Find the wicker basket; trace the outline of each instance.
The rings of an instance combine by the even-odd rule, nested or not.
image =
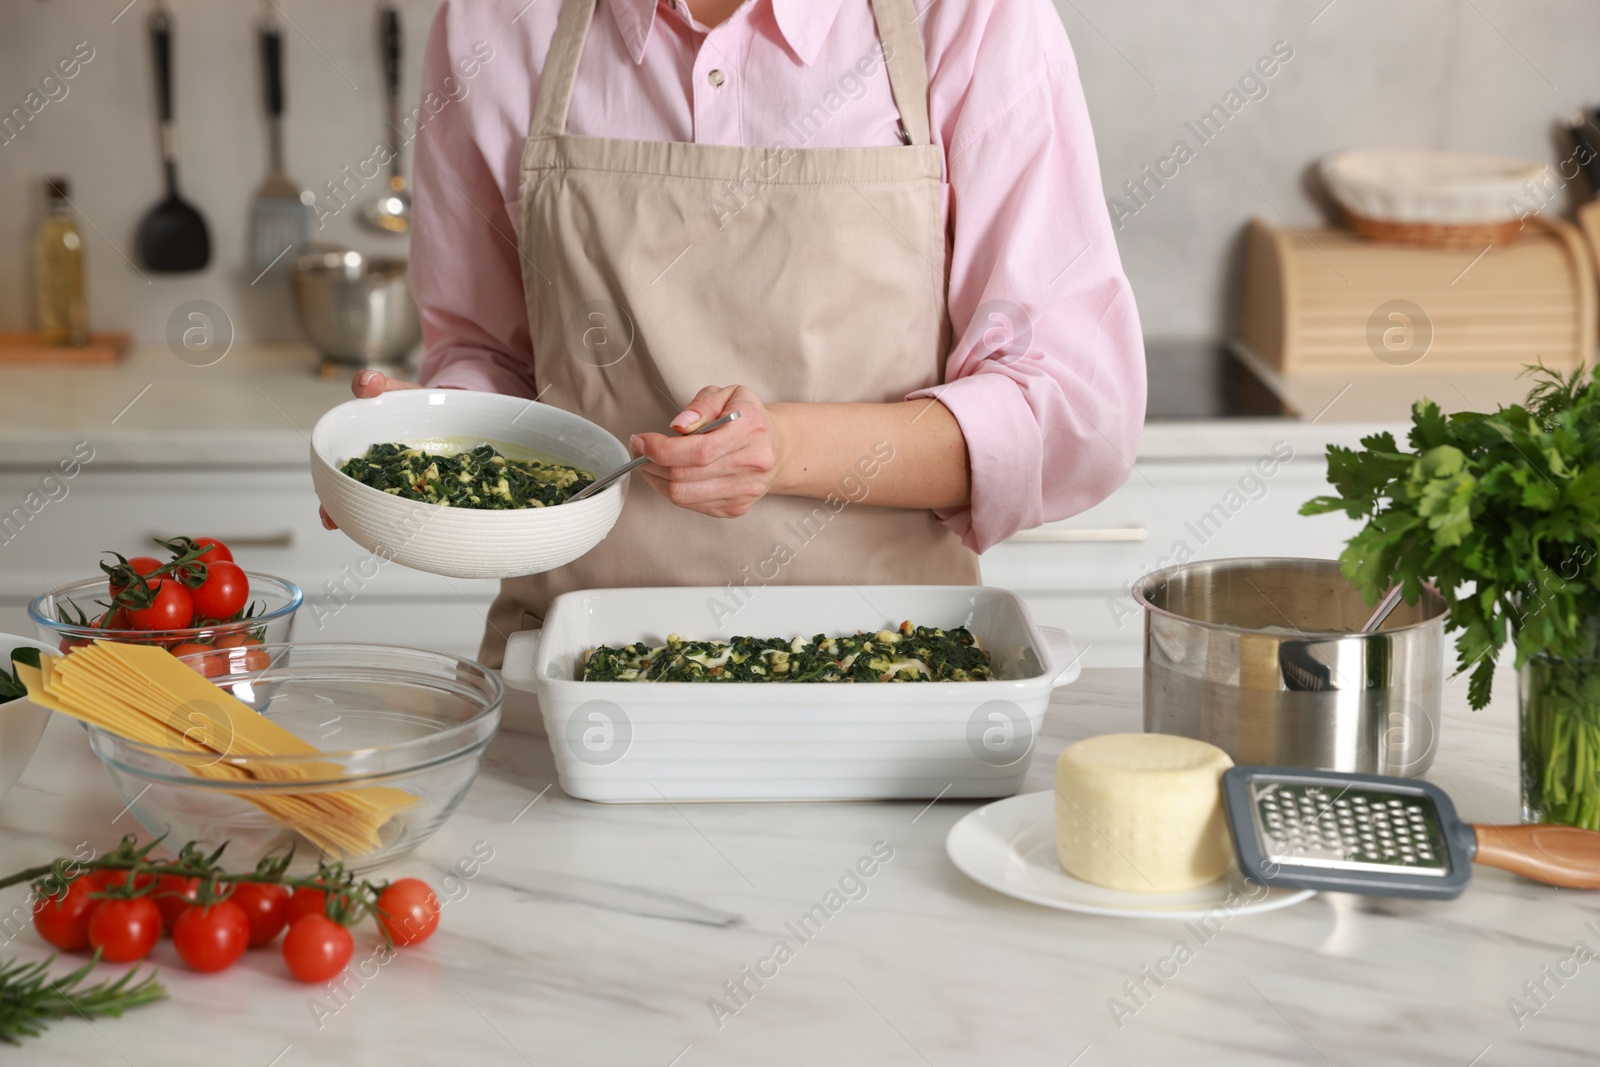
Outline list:
[[[1386,220],[1370,218],[1342,207],[1342,215],[1350,229],[1361,236],[1377,241],[1434,248],[1475,249],[1507,245],[1519,239],[1527,229],[1524,220],[1513,218],[1498,222],[1462,223],[1440,223]]]
[[[1531,210],[1519,210],[1516,205],[1527,202],[1527,184],[1538,180],[1545,169],[1535,162],[1506,157],[1462,153],[1396,149],[1344,151],[1325,158],[1319,167],[1323,181],[1353,232],[1383,242],[1438,248],[1480,249],[1510,244],[1525,235]]]

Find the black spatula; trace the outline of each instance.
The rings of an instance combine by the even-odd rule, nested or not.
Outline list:
[[[146,215],[140,227],[138,241],[140,258],[150,271],[169,273],[191,272],[204,269],[210,261],[211,244],[206,222],[197,209],[181,197],[178,190],[172,83],[172,35],[170,18],[164,10],[158,9],[150,15],[149,23],[155,62],[161,122],[160,128],[167,196]]]
[[[1242,873],[1262,885],[1449,900],[1465,890],[1474,863],[1504,869],[1560,888],[1600,889],[1600,832],[1554,825],[1473,825],[1460,820],[1449,797],[1436,784],[1395,777],[1241,765],[1223,773],[1223,795]]]

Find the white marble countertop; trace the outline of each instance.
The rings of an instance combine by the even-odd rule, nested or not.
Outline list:
[[[348,370],[319,378],[315,354],[305,346],[238,347],[213,366],[192,366],[164,347],[138,346],[125,360],[110,366],[0,365],[0,470],[47,468],[85,439],[95,446],[95,467],[304,467],[310,431],[324,411],[350,398]],[[1146,425],[1138,457],[1143,460],[1203,460],[1259,457],[1283,439],[1301,454],[1317,453],[1330,440],[1353,445],[1364,434],[1380,428],[1399,429],[1399,423],[1371,418],[1354,388],[1334,401],[1318,421],[1247,418],[1153,421]]]
[[[68,1020],[3,1057],[5,1064],[290,1067],[307,1064],[644,1065],[818,1065],[1036,1067],[1170,1064],[1486,1066],[1594,1064],[1596,975],[1567,962],[1576,942],[1600,950],[1600,895],[1553,890],[1481,867],[1459,901],[1436,903],[1324,895],[1279,912],[1234,918],[1119,1028],[1107,1007],[1125,983],[1193,934],[1177,921],[1132,921],[1061,913],[1010,900],[966,880],[944,856],[945,833],[974,803],[911,803],[599,806],[563,796],[543,737],[502,733],[466,802],[430,843],[386,873],[440,879],[460,861],[493,849],[430,943],[404,953],[343,999],[287,979],[277,949],[253,953],[224,975],[189,974],[164,941],[154,955],[173,1000],[93,1025]],[[59,720],[0,812],[0,869],[11,870],[62,853],[87,837],[102,846],[134,828],[77,729]],[[1469,820],[1515,820],[1514,689],[1502,685],[1495,707],[1471,715],[1459,684],[1449,690],[1441,751],[1430,778],[1448,788]],[[1029,774],[1029,788],[1047,788],[1054,757],[1070,738],[1139,727],[1137,671],[1091,670],[1057,697]],[[894,849],[861,898],[845,906],[720,1028],[707,1005],[879,841]],[[43,946],[25,931],[2,954],[42,959]],[[1535,1015],[1522,983],[1542,981],[1551,992]],[[1530,1005],[1520,1028],[1507,1003],[1517,996]],[[370,930],[358,937],[357,961],[376,945]],[[16,888],[0,895],[9,911],[24,895]],[[1564,987],[1545,976],[1567,967]]]

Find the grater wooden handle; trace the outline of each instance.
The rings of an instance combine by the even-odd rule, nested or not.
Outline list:
[[[1536,824],[1532,825],[1475,825],[1476,844],[1475,862],[1515,873],[1536,881],[1563,888],[1600,889],[1600,832],[1565,826]]]

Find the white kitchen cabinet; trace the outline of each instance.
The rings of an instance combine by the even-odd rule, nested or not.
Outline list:
[[[1303,501],[1327,491],[1322,443],[1306,441],[1303,430],[1291,441],[1266,437],[1259,451],[1241,450],[1233,457],[1139,459],[1129,480],[1101,504],[1073,518],[1022,533],[984,554],[981,564],[984,583],[1009,588],[1024,596],[1039,623],[1063,628],[1072,634],[1087,667],[1139,666],[1142,661],[1142,612],[1130,595],[1131,584],[1147,572],[1187,560],[1251,556],[1335,557],[1359,525],[1341,515],[1302,517],[1297,512]]]

